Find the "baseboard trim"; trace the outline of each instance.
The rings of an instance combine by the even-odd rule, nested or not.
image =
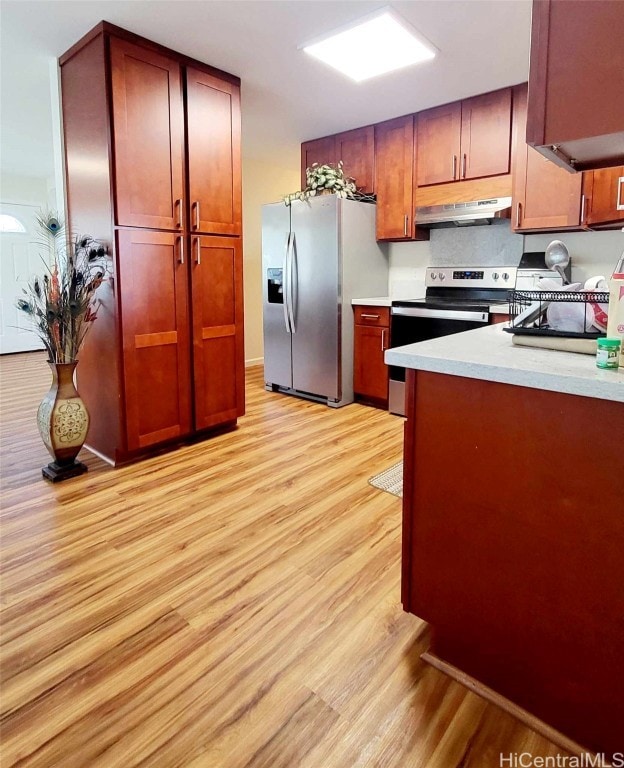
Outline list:
[[[424,661],[458,682],[481,697],[507,712],[541,735],[563,749],[577,756],[593,754],[591,750],[586,749],[549,725],[503,696],[451,664],[441,659],[429,651],[425,651],[420,658]]]
[[[245,360],[245,368],[253,367],[255,366],[262,365],[265,358],[261,357],[259,358],[254,358],[247,360]]]

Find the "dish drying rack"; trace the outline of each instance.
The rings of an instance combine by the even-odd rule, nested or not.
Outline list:
[[[563,330],[555,330],[549,327],[547,319],[547,309],[552,303],[582,304],[584,308],[583,313],[583,326],[586,330],[591,324],[588,319],[593,317],[593,305],[608,305],[609,299],[609,291],[575,291],[511,290],[508,295],[510,310],[510,324],[504,330],[513,334],[532,336],[544,336],[589,339],[596,339],[606,335],[604,331],[600,331],[593,327],[588,331],[578,332]],[[517,325],[517,318],[524,314],[524,319]]]

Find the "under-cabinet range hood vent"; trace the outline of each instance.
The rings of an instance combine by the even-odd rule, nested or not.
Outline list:
[[[415,222],[418,227],[488,225],[496,218],[510,218],[512,197],[502,197],[499,198],[460,203],[430,206],[415,207]]]

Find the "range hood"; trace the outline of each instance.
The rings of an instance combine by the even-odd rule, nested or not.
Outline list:
[[[495,218],[510,218],[512,200],[510,196],[476,201],[441,205],[415,207],[415,224],[420,227],[488,225]]]

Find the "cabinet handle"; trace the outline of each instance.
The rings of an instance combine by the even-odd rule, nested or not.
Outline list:
[[[409,217],[407,213],[405,216],[404,214],[404,236],[408,237],[408,225]]]
[[[177,212],[176,223],[176,228],[182,228],[182,199],[175,199],[175,208]]]
[[[581,199],[580,219],[580,223],[582,226],[585,222],[585,214],[586,198],[585,194],[582,194]]]
[[[200,206],[199,201],[194,201],[192,206],[194,210],[194,221],[193,228],[197,231],[200,227]]]
[[[381,340],[381,350],[382,352],[385,351],[386,347],[385,346],[385,338],[386,328],[382,329]]]
[[[455,180],[456,175],[457,157],[458,156],[454,155],[452,157],[452,179]]]
[[[185,237],[181,236],[178,238],[179,244],[179,264],[183,265],[184,263],[184,238]]]
[[[622,195],[622,191],[624,184],[624,176],[618,178],[617,186],[616,199],[616,210],[620,211],[624,209],[624,199]]]
[[[463,154],[462,165],[462,178],[464,179],[466,178],[467,162],[467,157],[466,153]]]
[[[195,261],[197,266],[201,265],[201,242],[199,237],[198,236],[195,240],[196,246],[196,257]]]
[[[519,201],[517,204],[517,220],[516,227],[519,228],[521,224],[521,204]]]
[[[362,318],[371,319],[379,319],[381,315],[375,314],[371,314],[363,313],[359,316]]]

